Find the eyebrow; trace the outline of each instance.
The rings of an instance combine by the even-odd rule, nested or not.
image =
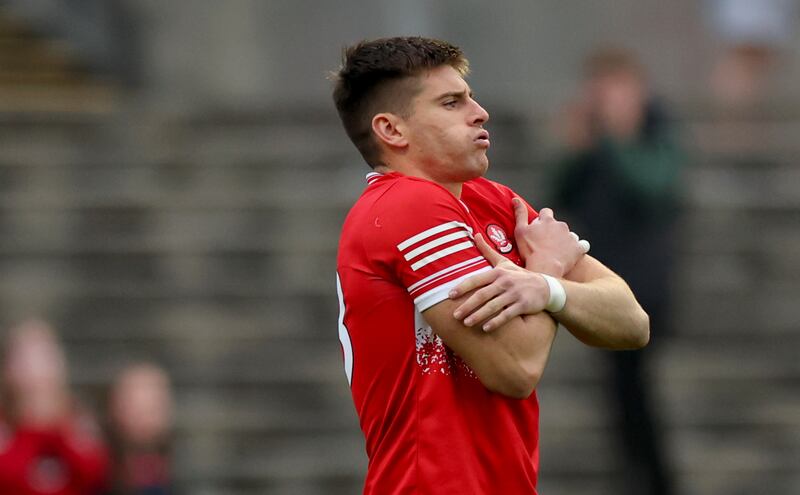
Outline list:
[[[464,98],[467,94],[470,97],[474,96],[472,90],[465,90],[459,91],[452,91],[444,93],[435,98],[435,101],[437,101],[450,97]]]

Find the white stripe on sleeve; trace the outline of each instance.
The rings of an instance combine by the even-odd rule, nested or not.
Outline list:
[[[409,293],[426,284],[435,280],[435,279],[444,277],[458,270],[471,264],[475,264],[485,259],[481,256],[477,256],[477,257],[461,262],[439,271],[411,285],[408,289]]]
[[[407,261],[412,259],[424,253],[453,240],[461,238],[468,237],[469,233],[466,231],[458,231],[453,233],[440,237],[421,246],[405,254],[404,256]]]
[[[456,227],[460,227],[466,230],[471,234],[472,232],[472,228],[461,222],[455,221],[451,221],[428,229],[405,240],[397,245],[397,248],[401,251],[403,251],[410,246],[414,244],[439,233]]]
[[[449,255],[469,248],[474,246],[472,241],[468,240],[468,241],[463,242],[438,251],[416,262],[411,265],[412,270],[415,271],[431,263]]]

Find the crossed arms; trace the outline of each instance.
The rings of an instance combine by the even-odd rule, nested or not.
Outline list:
[[[489,390],[514,398],[525,398],[533,392],[543,373],[556,333],[557,322],[561,324],[580,341],[591,346],[613,349],[635,349],[645,346],[649,339],[649,319],[624,281],[597,260],[585,254],[578,240],[564,223],[555,220],[550,210],[543,208],[538,219],[529,224],[527,209],[520,199],[515,198],[513,206],[516,217],[515,239],[525,262],[525,268],[519,267],[489,247],[480,234],[475,237],[476,245],[493,266],[492,270],[469,278],[451,292],[451,299],[442,301],[423,312],[423,316],[445,343],[466,361]],[[554,313],[544,311],[550,296],[550,288],[541,273],[558,278],[566,292],[567,302],[561,311]]]

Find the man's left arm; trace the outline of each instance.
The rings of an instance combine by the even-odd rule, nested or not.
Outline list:
[[[587,345],[612,349],[636,349],[646,346],[649,340],[649,317],[639,304],[633,293],[623,279],[591,256],[586,255],[580,259],[572,270],[559,280],[566,294],[566,303],[561,311],[550,314],[579,340]]]
[[[552,294],[543,294],[541,279],[545,275],[552,277],[563,288],[567,302],[551,315],[578,339],[588,345],[612,349],[634,349],[644,347],[649,342],[649,318],[637,301],[627,284],[616,274],[597,260],[585,254],[576,235],[566,246],[563,236],[555,235],[561,230],[568,229],[565,223],[556,221],[549,209],[542,209],[537,220],[528,224],[527,207],[516,198],[513,204],[517,221],[515,237],[529,273],[523,277],[518,274],[513,278],[492,272],[476,275],[463,282],[450,293],[452,299],[472,290],[476,291],[455,311],[455,316],[470,325],[483,322],[486,330],[496,328],[509,319],[522,314],[534,314],[543,310]],[[556,244],[552,239],[561,239]]]

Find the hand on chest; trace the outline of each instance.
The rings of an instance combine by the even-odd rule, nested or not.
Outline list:
[[[476,227],[475,233],[481,233],[494,249],[519,266],[523,266],[523,261],[518,250],[513,236],[514,228],[514,219],[513,215],[506,215],[502,212],[498,212],[493,209],[476,207],[472,209],[471,214]]]

